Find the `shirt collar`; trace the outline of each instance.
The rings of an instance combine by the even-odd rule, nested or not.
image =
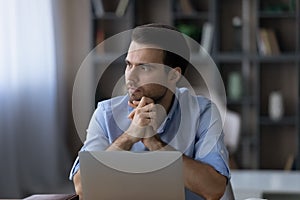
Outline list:
[[[178,104],[179,89],[177,88],[176,87],[175,97],[171,108],[167,116],[163,122],[160,126],[157,131],[158,134],[160,134],[164,132],[166,126],[166,122],[170,120],[170,118],[171,120],[175,112],[176,108]]]

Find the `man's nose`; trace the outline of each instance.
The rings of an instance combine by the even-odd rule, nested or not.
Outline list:
[[[127,79],[130,80],[134,81],[135,83],[138,79],[139,75],[138,71],[138,67],[134,66],[133,65],[130,69],[126,70]]]

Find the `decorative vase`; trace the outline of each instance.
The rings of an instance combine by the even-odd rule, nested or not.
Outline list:
[[[242,91],[242,85],[241,74],[238,72],[232,72],[229,74],[228,81],[228,95],[229,99],[234,100],[239,100],[241,99]]]
[[[283,97],[280,91],[274,91],[270,93],[269,98],[269,116],[272,120],[277,121],[281,119],[283,115],[284,111],[283,101]]]

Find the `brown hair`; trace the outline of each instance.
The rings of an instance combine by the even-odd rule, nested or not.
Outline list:
[[[190,51],[185,38],[184,38],[183,34],[179,32],[176,28],[168,25],[162,24],[147,24],[139,26],[134,29],[131,37],[132,41],[142,44],[149,44],[157,46],[161,48],[164,52],[164,58],[163,60],[164,64],[172,68],[180,67],[183,75],[189,63]]]

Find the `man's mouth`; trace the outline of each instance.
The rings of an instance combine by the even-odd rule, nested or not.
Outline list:
[[[143,96],[141,88],[133,86],[130,86],[127,88],[130,99],[130,102],[135,101],[139,101],[142,97]]]
[[[128,89],[128,93],[131,95],[140,91],[137,87],[129,87]]]

